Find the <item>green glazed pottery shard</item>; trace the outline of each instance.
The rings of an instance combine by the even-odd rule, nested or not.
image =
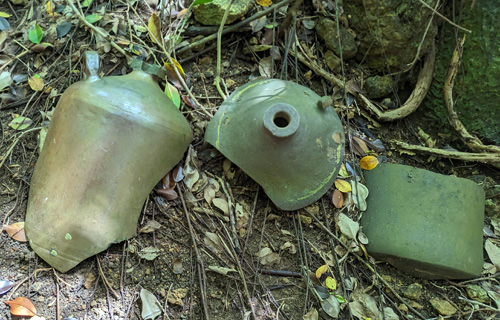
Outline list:
[[[368,207],[361,221],[363,231],[367,236],[369,241],[367,249],[370,254],[416,276],[431,279],[463,279],[475,277],[481,274],[483,263],[483,245],[482,240],[485,198],[483,189],[471,180],[438,174],[430,171],[397,164],[382,164],[373,170],[366,172],[365,177],[370,194],[368,198]]]
[[[266,193],[276,206],[284,210],[294,210],[307,206],[321,197],[332,185],[340,167],[344,152],[344,136],[342,124],[333,107],[325,107],[325,100],[309,89],[293,82],[274,79],[261,79],[249,83],[235,90],[223,103],[207,127],[205,139],[262,186]]]
[[[155,184],[181,159],[191,140],[192,135],[188,122],[161,90],[150,74],[138,69],[127,75],[98,78],[97,72],[99,60],[96,53],[89,52],[86,57],[87,79],[71,85],[60,98],[50,125],[43,148],[37,161],[31,181],[25,225],[25,229],[31,246],[36,253],[57,270],[65,272],[83,260],[106,249],[109,245],[130,238],[136,233],[137,223],[144,202]]]

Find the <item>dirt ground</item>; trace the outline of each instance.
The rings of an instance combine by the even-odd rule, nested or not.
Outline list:
[[[315,278],[316,269],[328,264],[328,274],[337,281],[337,288],[329,293],[340,303],[339,319],[355,319],[353,303],[362,303],[366,318],[395,319],[500,319],[499,302],[487,297],[481,302],[468,294],[467,289],[471,284],[499,290],[499,273],[485,271],[481,277],[465,281],[425,280],[410,276],[385,263],[363,256],[362,246],[354,246],[336,227],[336,218],[342,212],[357,221],[362,214],[354,207],[337,209],[332,202],[333,187],[321,199],[304,209],[288,212],[277,209],[257,183],[202,139],[209,119],[201,107],[212,115],[223,101],[214,84],[217,67],[217,50],[213,41],[175,56],[184,69],[187,83],[200,106],[182,102],[181,111],[188,120],[194,135],[191,159],[184,158],[179,165],[197,170],[199,177],[191,187],[186,184],[186,177],[174,187],[180,197],[169,201],[152,191],[139,218],[136,236],[87,259],[65,274],[55,271],[34,253],[27,242],[16,241],[5,232],[0,233],[0,281],[11,281],[16,284],[11,290],[0,295],[1,302],[23,296],[34,302],[37,316],[48,319],[140,319],[144,304],[140,296],[141,289],[148,289],[158,300],[162,313],[160,319],[330,319],[315,292],[326,285]],[[0,122],[2,135],[0,142],[0,218],[5,225],[25,220],[31,176],[38,156],[39,129],[47,124],[47,113],[52,110],[67,87],[81,78],[82,57],[86,49],[97,50],[101,55],[103,75],[119,75],[130,72],[125,57],[94,30],[83,25],[75,14],[49,16],[45,2],[27,1],[27,5],[0,4],[0,11],[9,13],[10,31],[0,54],[0,68],[17,76],[10,86],[1,91]],[[388,142],[393,139],[416,144],[423,143],[418,127],[439,140],[440,145],[462,146],[460,140],[447,123],[438,122],[424,106],[416,113],[402,120],[389,123],[379,123],[362,116],[356,104],[339,106],[345,130],[366,138],[366,131],[381,140],[387,149],[377,154],[381,160],[426,168],[436,172],[464,177],[477,176],[492,190],[500,183],[500,171],[489,165],[401,152]],[[229,92],[266,72],[269,51],[246,53],[245,48],[262,38],[265,32],[255,33],[248,26],[237,31],[223,35],[222,74]],[[144,2],[117,2],[113,5],[99,0],[86,10],[108,16],[95,24],[108,33],[115,26],[128,34],[133,24],[146,25],[152,11]],[[338,95],[339,89],[290,56],[284,58],[285,46],[279,41],[280,58],[273,62],[272,76],[297,81],[320,94]],[[143,54],[150,63],[167,58],[148,36],[147,31],[134,37],[132,43],[115,41],[128,55]],[[43,42],[49,42],[52,47],[35,46],[28,38],[29,25],[35,22],[45,30]],[[445,300],[457,310],[451,315],[440,315],[430,301],[434,298]],[[182,41],[191,41],[203,33],[190,17],[188,29],[182,35]],[[9,125],[16,114],[33,120],[26,130],[15,130]],[[323,45],[310,31],[298,28],[299,37],[312,37],[311,46],[322,51]],[[72,21],[72,28],[66,36],[59,38],[55,27],[65,21]],[[34,90],[28,81],[36,73],[44,80],[43,90]],[[345,161],[358,164],[359,158],[348,141]],[[0,303],[0,319],[20,319],[10,314],[8,304]],[[354,79],[359,66],[346,64],[347,77]],[[231,210],[216,203],[213,199],[231,200]],[[173,24],[164,23],[162,34],[173,34]],[[490,200],[498,201],[498,194],[486,192]],[[264,260],[259,254],[265,248],[271,252]],[[145,253],[154,247],[154,259]],[[235,214],[237,222],[234,230],[231,221]],[[206,31],[209,35],[217,31],[216,27]],[[278,20],[282,21],[285,15],[278,12]],[[493,215],[487,214],[486,227]],[[489,229],[491,238],[499,238]],[[345,247],[355,248],[349,254]],[[305,7],[304,14],[313,10]]]

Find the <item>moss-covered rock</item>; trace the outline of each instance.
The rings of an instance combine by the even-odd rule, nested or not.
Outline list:
[[[461,14],[455,14],[462,19],[456,22],[466,28],[471,29],[472,33],[468,34],[464,45],[461,65],[453,88],[454,108],[460,119],[468,130],[491,143],[500,144],[500,36],[497,31],[497,27],[500,23],[500,8],[496,3],[486,0],[477,0],[472,10],[470,7],[472,0],[463,1],[463,9]],[[455,28],[446,23],[441,32],[433,83],[424,105],[443,121],[447,121],[447,111],[443,98],[443,85],[446,78],[452,53],[457,42]]]
[[[415,57],[419,58],[426,53],[437,33],[436,18],[432,22],[419,52],[418,49],[432,14],[431,10],[427,9],[418,1],[396,0],[353,0],[344,2],[344,11],[349,18],[350,26],[356,33],[359,43],[358,53],[356,58],[368,67],[380,72],[399,71],[406,69],[408,64],[412,62]],[[433,8],[437,0],[423,0]]]
[[[365,89],[369,97],[373,99],[381,98],[386,96],[393,92],[393,81],[391,75],[385,75],[383,76],[376,76],[368,77],[365,81]]]
[[[220,25],[224,14],[228,7],[231,0],[214,0],[210,2],[196,6],[195,6],[193,11],[195,20],[205,25]],[[227,18],[226,23],[227,25],[243,17],[247,12],[250,8],[254,2],[251,0],[234,0]]]
[[[326,18],[321,18],[316,25],[316,31],[318,34],[324,41],[328,49],[332,50],[337,56],[341,56],[340,44],[338,38],[339,33],[341,38],[342,54],[343,59],[349,59],[355,56],[358,50],[357,44],[354,37],[344,26],[340,25],[339,32],[337,32],[337,27],[336,22]]]

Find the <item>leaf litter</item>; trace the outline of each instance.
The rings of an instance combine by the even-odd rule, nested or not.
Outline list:
[[[219,191],[210,181],[204,189],[202,183],[199,183],[199,181],[205,179],[201,170],[205,170],[205,166],[199,166],[199,161],[198,164],[195,155],[195,161],[190,161],[192,154],[190,159],[186,159],[185,164],[189,162],[191,163],[190,166],[189,174],[191,181],[187,184],[185,184],[188,189],[192,197],[191,201],[188,204],[189,210],[199,208],[200,203],[204,200],[208,204],[212,204],[213,199],[218,198],[222,199],[223,195]],[[247,228],[250,223],[250,227],[248,230],[249,234],[256,233],[259,231],[256,226],[252,226],[252,219],[258,219],[260,215],[264,215],[264,210],[261,206],[257,206],[257,210],[251,209],[252,205],[245,205],[245,202],[251,203],[253,196],[252,194],[253,190],[251,190],[245,186],[242,191],[237,189],[241,186],[236,186],[237,190],[235,197],[237,201],[234,205],[235,213],[241,215],[240,223],[237,224],[243,228]],[[203,226],[208,225],[213,222],[209,219],[207,220],[205,216],[201,216],[196,213],[190,211],[190,215],[191,214],[196,224],[196,228],[198,228],[198,235],[202,240],[205,235],[204,231],[208,230],[215,231],[211,232],[217,237],[211,237],[215,240],[210,242],[210,247],[216,247],[218,251],[222,254],[226,254],[226,248],[231,245],[224,233],[220,227],[220,225],[213,226],[209,229],[205,229],[200,227],[197,223],[202,222]],[[59,38],[66,37],[64,41],[69,40],[69,35],[71,35],[73,31],[71,28],[71,21],[65,21],[70,23],[66,25],[67,30],[61,30],[65,32],[56,31],[56,32],[52,31],[52,36],[47,21],[40,21],[36,21],[39,25],[41,31],[37,36],[36,34],[32,35],[31,39],[28,38],[24,44],[28,43],[33,43],[33,44],[37,42],[41,45],[45,41],[52,43],[57,49],[60,49],[55,41],[56,41],[56,36]],[[270,212],[265,213],[265,217],[270,217],[269,223],[266,225],[266,229],[263,233],[263,238],[266,240],[271,240],[267,238],[271,238],[272,241],[273,234],[273,231],[270,231],[270,225],[277,230],[286,230],[284,229],[292,230],[289,235],[283,234],[279,231],[280,236],[284,237],[285,236],[289,237],[290,235],[295,236],[295,231],[293,230],[293,226],[286,224],[289,221],[287,216],[280,212],[271,212],[274,209],[270,209]],[[186,222],[179,219],[179,208],[180,208],[177,204],[171,203],[166,205],[166,208],[164,212],[162,210],[161,215],[165,215],[167,218],[162,217],[154,215],[154,219],[160,219],[157,221],[162,221],[161,225],[170,230],[170,228],[175,229],[181,226]],[[290,241],[285,241],[281,237],[278,242],[271,241],[273,244],[265,244],[263,248],[267,247],[273,253],[275,253],[279,256],[281,256],[281,260],[287,261],[289,263],[290,260],[284,259],[290,254],[288,254],[291,249],[293,245],[297,246],[297,252],[300,253],[303,248],[301,247],[302,243],[295,239],[290,239]],[[86,9],[86,17],[93,14],[97,17],[102,16],[99,20],[91,21],[95,26],[99,26],[102,30],[109,31],[113,36],[117,34],[117,32],[114,32],[111,23],[109,26],[103,24],[108,14],[107,12],[97,10],[97,4],[92,4],[92,0],[91,2],[86,0],[79,3]],[[344,195],[346,199],[344,206],[341,205],[337,208],[342,210],[335,211],[329,201],[330,207],[326,208],[327,213],[333,221],[333,212],[341,211],[349,217],[355,217],[356,215],[351,211],[353,207],[349,207],[354,204],[355,208],[363,208],[363,204],[358,202],[355,205],[353,200],[349,203],[348,198],[350,197],[349,193]],[[325,295],[322,301],[329,301],[327,302],[321,302],[321,307],[331,316],[335,316],[336,302],[330,297],[336,298],[337,306],[342,306],[342,308],[339,307],[338,310],[342,309],[342,312],[345,312],[346,305],[343,305],[343,302],[337,302],[340,300],[334,296],[330,295],[330,296]],[[122,66],[116,58],[116,53],[108,45],[108,49],[103,43],[108,41],[104,38],[98,38],[98,35],[96,34],[97,39],[96,39],[99,44],[98,48],[104,52],[106,52],[110,55],[106,58],[110,60],[108,61],[111,65],[115,64],[119,65],[117,70],[119,70]],[[178,307],[183,304],[183,299],[187,296],[183,293],[187,292],[187,290],[183,288],[177,288],[179,289],[174,289],[175,291],[168,293],[166,290],[164,297],[162,294],[162,298],[170,297],[169,303],[175,302]],[[235,184],[237,183],[238,179],[240,179],[240,174],[235,175],[236,171],[239,170],[236,166],[232,165],[228,160],[224,162],[224,167],[223,172],[227,180]],[[492,266],[497,266],[498,268],[498,263],[495,263],[497,260],[496,248],[498,248],[498,243],[496,239],[492,237],[492,239],[485,241],[485,248],[487,244],[489,250],[486,250],[488,255],[489,261],[493,262]],[[313,253],[311,255],[313,259],[323,259],[323,255],[326,257],[327,254],[331,254],[335,255],[335,253],[327,248],[327,240],[318,238],[316,241],[321,243],[320,244],[321,249],[318,249],[319,251],[312,250]],[[156,225],[148,225],[150,221],[156,221],[154,220],[149,220],[151,214],[149,210],[145,210],[145,215],[147,222],[144,229],[139,230],[144,234],[139,237],[154,237],[146,233],[150,233],[153,231],[157,231],[163,229]],[[358,282],[354,277],[350,277],[346,274],[346,279],[340,280],[340,277],[338,282],[339,287],[345,285],[346,289],[351,291],[357,287],[361,285],[362,282]],[[491,300],[490,302],[492,305],[496,303],[498,308],[498,287],[492,286],[488,287],[484,285],[484,289],[488,294]],[[1,72],[5,74],[6,82],[7,84],[1,89],[5,89],[4,93],[11,90],[13,88],[18,89],[20,88],[16,88],[17,84],[12,82],[12,78],[10,72],[5,70]],[[58,9],[51,6],[47,8],[47,3],[44,2],[41,8],[44,10],[37,10],[43,14],[44,14],[44,18],[57,12]],[[361,137],[366,146],[366,149],[363,145],[359,149],[365,153],[363,154],[372,154],[372,150],[376,152],[380,152],[373,147],[368,140],[363,137]],[[345,170],[341,169],[340,176],[346,181],[356,175],[353,170],[345,168]],[[221,269],[212,272],[222,275],[227,271],[226,275],[236,276],[236,274],[232,275],[230,274],[237,272],[235,268],[229,267],[224,266],[225,269]],[[315,235],[319,234],[318,230],[318,226],[314,221],[307,224],[306,229],[310,230]],[[34,72],[38,72],[44,80],[50,83],[54,80],[54,78],[45,74],[44,74],[35,68],[33,68],[33,73],[29,72],[30,75],[34,73]],[[149,51],[150,49],[147,45],[143,45],[141,53],[145,56],[151,55]],[[149,34],[144,30],[141,40],[146,41],[150,44]],[[18,111],[18,113],[30,119],[37,121],[38,118],[30,114],[26,114],[19,112],[23,110]],[[47,52],[46,53],[40,52],[41,56],[38,58],[39,64],[43,57],[44,58],[49,58],[49,63],[51,63],[50,58]],[[392,319],[391,316],[392,316],[388,311],[387,306],[383,310],[386,319]],[[316,19],[308,17],[306,24],[312,27],[312,24]],[[78,67],[77,65],[73,65],[74,70],[71,70],[72,75],[78,76],[77,72]],[[45,95],[48,95],[39,87],[37,87],[41,90],[35,91],[42,95],[44,95],[42,99],[45,99]],[[152,11],[147,11],[147,15],[143,17],[143,21],[148,21],[148,18]],[[305,242],[307,246],[308,241],[312,241],[306,231]],[[357,237],[352,240],[357,239],[361,242],[362,233],[358,231]],[[379,298],[376,293],[372,290],[373,291],[367,291],[371,296]],[[29,30],[26,25],[24,28],[25,32],[24,33],[25,40],[27,38],[28,30]],[[283,265],[279,263],[273,265],[278,266],[281,268],[285,268],[289,266],[287,264]],[[27,88],[30,93],[34,92],[29,89],[36,90],[31,88],[29,84],[27,86],[25,81],[25,89]],[[158,263],[162,256],[156,256],[154,263]],[[125,50],[132,53],[132,49],[128,49],[127,45],[119,44],[124,46]],[[79,60],[77,56],[78,52],[75,55],[76,59],[74,59],[73,63],[77,64]],[[348,234],[352,234],[355,232],[347,228],[348,231],[343,230]],[[267,27],[265,26],[271,22],[263,20],[266,24],[262,26],[262,30]],[[354,271],[359,271],[358,267],[349,265],[349,268],[353,267]],[[171,251],[174,255],[178,253],[173,246]],[[8,17],[9,21],[13,24],[15,20],[11,17]],[[262,202],[262,195],[259,195],[258,199],[258,203]],[[207,191],[207,198],[205,198],[205,191],[209,188],[213,190]],[[135,26],[130,28],[132,29],[135,38]],[[113,253],[106,257],[112,260]],[[313,300],[312,299],[313,303],[311,304],[319,308],[319,304],[315,304]],[[207,247],[203,246],[203,250],[211,251]],[[484,296],[484,291],[483,293],[477,294],[474,296]],[[130,48],[139,44],[135,43],[130,45]],[[161,30],[161,26],[159,27],[161,33],[164,34],[165,30]],[[181,12],[183,8],[178,8],[177,12]],[[68,54],[68,58],[63,56],[64,60],[71,58]],[[247,253],[249,252],[253,254],[255,250],[248,251],[247,248]],[[82,28],[78,28],[80,29],[76,31],[86,31]],[[20,131],[25,130],[30,127],[32,123],[28,127],[20,130]],[[188,238],[187,244],[188,242],[190,247],[192,245]],[[160,241],[164,246],[164,238]],[[125,28],[125,34],[129,33],[128,32],[127,28]],[[352,183],[351,179],[353,190],[356,183]],[[169,79],[169,81],[175,82],[175,79]],[[162,232],[156,232],[157,237]],[[172,263],[172,259],[169,257],[169,263]],[[465,289],[459,289],[465,294]],[[27,70],[24,70],[24,74],[28,74]],[[330,257],[331,261],[334,261],[333,256]],[[274,290],[273,294],[277,295],[278,293]],[[8,130],[15,129],[9,126]],[[337,232],[344,234],[340,229]],[[58,20],[59,25],[63,19]],[[224,261],[217,260],[219,264]],[[36,53],[30,52],[29,55],[35,54]],[[191,75],[190,71],[185,71],[190,75]],[[351,164],[355,162],[355,161],[351,159]],[[203,193],[199,193],[201,189],[203,189]],[[188,198],[188,195],[185,195],[187,202]],[[181,241],[185,240],[185,238],[178,238],[184,240],[178,240]],[[295,288],[295,292],[299,291],[300,290]],[[313,310],[313,308],[309,308],[306,310]],[[174,235],[173,238],[177,238],[177,235]],[[200,244],[203,245],[203,241],[200,241]],[[144,246],[137,246],[138,249]],[[182,229],[184,233],[187,229]],[[155,290],[155,295],[159,296]],[[325,293],[329,294],[328,289]],[[59,93],[64,90],[58,90]],[[241,210],[238,209],[240,204]],[[35,22],[33,17],[33,20],[30,22]],[[125,23],[129,23],[129,21],[125,21]],[[158,61],[162,61],[162,59],[158,59]],[[25,124],[23,120],[21,124]],[[323,252],[320,256],[319,252]],[[478,293],[480,290],[476,288]],[[72,19],[73,23],[77,20],[73,20]],[[13,75],[15,72],[12,69]],[[198,150],[198,147],[193,149]],[[39,65],[41,69],[42,64]],[[488,280],[484,282],[489,283]],[[198,297],[193,295],[196,299]],[[358,152],[354,151],[357,155]],[[300,21],[306,21],[305,19]],[[123,25],[123,22],[119,23]],[[119,26],[116,23],[115,26]],[[33,62],[35,59],[33,56]],[[361,156],[361,152],[360,152],[359,156]],[[186,268],[185,272],[189,268]],[[208,267],[207,270],[211,270]],[[267,70],[270,72],[272,70]],[[91,41],[88,41],[89,44]],[[495,267],[492,268],[495,270]],[[184,99],[184,95],[182,98]],[[120,265],[119,263],[116,265]],[[471,299],[473,298],[469,296]],[[237,218],[238,221],[238,215]]]

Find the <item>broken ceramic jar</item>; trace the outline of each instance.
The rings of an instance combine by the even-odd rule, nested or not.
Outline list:
[[[367,248],[368,252],[375,257],[388,262],[404,271],[416,276],[431,279],[464,279],[479,276],[483,265],[483,228],[485,197],[483,189],[471,180],[438,174],[427,170],[403,165],[386,163],[365,174],[367,186],[370,191],[366,210],[361,221],[363,232],[367,235],[369,242]]]
[[[65,272],[83,260],[106,249],[109,245],[132,237],[136,232],[137,222],[144,202],[154,186],[182,157],[192,138],[190,126],[180,112],[161,90],[152,75],[162,70],[141,61],[134,61],[134,71],[127,75],[98,78],[99,58],[95,52],[86,52],[87,79],[71,85],[60,98],[56,108],[40,155],[32,177],[25,226],[30,245],[37,254],[57,270]]]
[[[309,89],[293,82],[274,79],[259,79],[238,88],[223,103],[207,127],[205,140],[214,146],[226,157],[262,186],[265,192],[276,206],[284,210],[294,210],[307,206],[321,197],[332,185],[339,170],[344,152],[344,134],[342,124],[333,107],[328,107],[326,100]]]

